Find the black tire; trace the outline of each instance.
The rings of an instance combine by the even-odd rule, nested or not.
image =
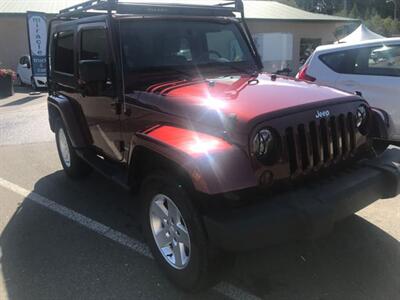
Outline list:
[[[75,150],[72,146],[70,139],[63,123],[61,119],[57,119],[55,123],[55,133],[57,148],[60,160],[63,168],[66,174],[73,179],[77,179],[82,178],[90,174],[92,170],[90,166],[85,162],[76,154]],[[66,161],[63,156],[61,148],[61,144],[60,137],[63,133],[65,136],[69,153],[69,161]]]
[[[376,140],[373,142],[373,146],[376,154],[379,155],[386,151],[390,145],[390,142],[382,140]]]
[[[165,172],[156,172],[144,180],[141,190],[141,196],[142,200],[141,207],[143,233],[155,259],[170,281],[179,288],[187,292],[195,293],[206,289],[216,284],[233,263],[233,256],[225,254],[211,246],[208,242],[203,225],[200,218],[189,197],[188,190],[178,177],[173,177]],[[161,253],[154,238],[150,222],[150,209],[153,198],[159,194],[167,195],[174,203],[179,210],[185,222],[190,238],[191,249],[189,263],[182,269],[177,269],[172,266]]]

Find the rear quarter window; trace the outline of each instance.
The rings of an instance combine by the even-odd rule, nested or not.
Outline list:
[[[55,46],[54,69],[57,73],[58,72],[69,74],[74,74],[74,32],[59,32],[56,37]]]
[[[319,56],[319,59],[329,68],[337,73],[348,74],[350,74],[354,72],[355,51],[351,50],[346,50],[348,51],[343,51],[325,54]]]

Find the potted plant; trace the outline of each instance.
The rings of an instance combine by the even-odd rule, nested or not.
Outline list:
[[[4,69],[0,68],[0,98],[4,98],[10,96],[12,96],[14,92],[13,87],[13,81],[16,80],[16,74],[13,70],[9,69]]]

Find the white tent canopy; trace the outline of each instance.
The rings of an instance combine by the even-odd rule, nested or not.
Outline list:
[[[384,37],[370,30],[363,24],[361,24],[356,30],[349,35],[339,41],[339,43],[351,43],[375,39],[380,39],[384,38]]]

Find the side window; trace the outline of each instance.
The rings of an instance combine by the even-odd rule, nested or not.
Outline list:
[[[87,94],[93,96],[112,96],[115,90],[112,66],[108,40],[106,28],[96,28],[83,28],[80,32],[80,38],[79,61],[96,60],[104,62],[106,67],[106,82],[87,82],[85,86]]]
[[[366,60],[367,75],[386,76],[400,76],[400,45],[391,45],[387,46],[382,44],[382,46],[368,49]]]
[[[81,43],[80,56],[80,60],[101,60],[107,63],[109,58],[108,55],[108,48],[106,30],[98,28],[99,29],[86,29],[81,32]]]
[[[74,44],[74,36],[73,32],[61,32],[57,34],[55,46],[55,55],[54,68],[56,72],[60,72],[70,74],[74,74],[74,52],[73,48]]]
[[[332,53],[324,54],[320,56],[319,57],[320,60],[327,66],[334,71],[338,73],[345,74],[349,74],[354,73],[355,65],[355,58],[356,56],[354,51],[350,50],[345,50],[347,51],[343,51]]]
[[[322,62],[337,73],[376,76],[393,76],[400,77],[400,45],[389,46],[383,45],[382,46],[363,48],[338,52],[329,54],[321,55],[320,58]]]
[[[99,60],[103,61],[106,65],[107,71],[107,80],[112,81],[111,74],[112,74],[111,69],[109,51],[109,47],[107,37],[107,31],[103,28],[91,28],[89,29],[83,29],[80,36],[81,40],[79,60]]]

